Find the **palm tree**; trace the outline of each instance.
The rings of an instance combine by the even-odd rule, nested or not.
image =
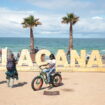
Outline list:
[[[41,25],[41,21],[40,23],[38,18],[34,18],[34,16],[30,15],[29,17],[25,18],[24,19],[23,24],[22,22],[23,28],[30,28],[30,52],[33,53],[34,53],[35,49],[34,51],[34,38],[33,31],[33,27],[38,27],[36,26]]]
[[[79,19],[80,18],[76,16],[72,13],[68,14],[66,14],[68,15],[62,18],[62,23],[66,24],[70,24],[70,32],[69,43],[68,52],[67,53],[68,55],[73,48],[73,26]]]

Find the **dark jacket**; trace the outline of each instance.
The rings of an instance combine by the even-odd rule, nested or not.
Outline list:
[[[7,66],[9,62],[12,62],[13,64],[12,68],[8,68],[8,65],[7,68],[6,77],[7,79],[11,78],[15,78],[18,79],[18,74],[16,68],[16,61],[13,57],[13,59],[8,59],[7,62]]]

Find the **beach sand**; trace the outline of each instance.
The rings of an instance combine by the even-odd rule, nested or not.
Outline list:
[[[85,72],[76,72],[62,73],[63,81],[63,82],[62,86],[48,90],[47,85],[42,86],[46,89],[43,89],[39,91],[33,91],[31,88],[31,82],[34,76],[35,76],[39,73],[35,72],[19,72],[19,80],[17,81],[15,81],[15,88],[8,88],[5,79],[5,74],[2,70],[0,73],[0,105],[104,105],[105,103],[105,73],[101,73],[91,72],[93,73]],[[56,96],[49,96],[43,95],[44,90],[45,91],[59,91],[60,93],[60,95]]]

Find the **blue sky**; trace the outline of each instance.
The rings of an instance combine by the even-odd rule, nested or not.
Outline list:
[[[36,18],[40,18],[40,20],[42,23],[42,25],[37,27],[38,28],[34,28],[34,33],[35,37],[51,37],[49,38],[56,37],[62,37],[68,38],[69,36],[69,25],[67,25],[61,24],[62,17],[65,16],[66,16],[67,13],[73,13],[78,16],[80,17],[79,22],[73,26],[74,30],[74,37],[79,38],[105,38],[105,1],[103,0],[1,0],[0,3],[0,37],[29,37],[29,29],[26,29],[22,28],[21,22],[24,20],[22,19],[30,15],[34,15]]]

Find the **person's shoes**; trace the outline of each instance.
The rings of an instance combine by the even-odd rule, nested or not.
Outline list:
[[[48,89],[52,89],[53,87],[52,83],[51,85],[50,83]]]
[[[14,86],[10,86],[10,88],[14,88]]]

